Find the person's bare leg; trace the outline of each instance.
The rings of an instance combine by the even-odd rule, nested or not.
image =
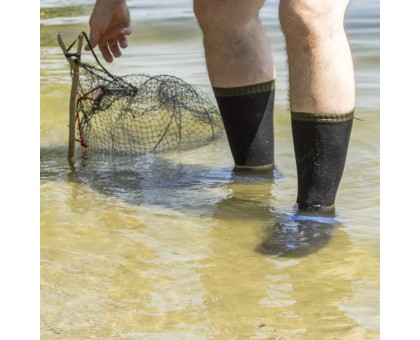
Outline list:
[[[343,173],[352,125],[355,97],[354,74],[351,54],[343,25],[345,13],[349,0],[327,0],[323,1],[303,0],[280,0],[280,23],[285,36],[287,49],[289,70],[289,95],[298,179],[298,206],[311,211],[334,206],[336,194]]]
[[[264,0],[194,0],[194,11],[203,34],[206,61],[210,80],[221,112],[236,167],[257,168],[272,168],[274,161],[273,111],[275,70],[269,44],[258,15]]]
[[[264,0],[194,0],[194,7],[195,14],[203,33],[206,61],[210,80],[213,87],[237,87],[274,80],[275,71],[269,44],[258,15]]]
[[[324,1],[302,0],[281,0],[280,5],[280,23],[285,36],[287,48],[289,71],[290,108],[294,112],[306,112],[340,114],[347,113],[354,109],[355,99],[354,73],[351,53],[344,29],[344,16],[349,0],[328,0]]]

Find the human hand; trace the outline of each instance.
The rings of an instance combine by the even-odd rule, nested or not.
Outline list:
[[[132,32],[130,14],[125,0],[97,0],[89,21],[90,29],[90,40],[91,48],[98,46],[104,59],[108,62],[113,62],[113,57],[119,57],[122,55],[120,48],[126,48],[128,45],[127,36]],[[89,45],[85,45],[85,50],[90,50]]]

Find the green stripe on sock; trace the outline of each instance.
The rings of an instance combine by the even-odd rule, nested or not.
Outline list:
[[[324,122],[342,122],[347,121],[353,119],[354,115],[354,109],[350,112],[345,114],[325,114],[315,113],[295,112],[291,112],[291,118],[295,120],[303,121]]]
[[[275,79],[267,82],[256,84],[239,87],[227,88],[213,87],[214,94],[218,97],[228,97],[246,95],[260,93],[265,92],[269,92],[275,89]]]

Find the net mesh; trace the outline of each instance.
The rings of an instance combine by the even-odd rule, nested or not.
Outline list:
[[[82,63],[79,59],[79,80],[76,104],[76,139],[83,146],[95,152],[101,153],[124,154],[140,154],[163,151],[173,149],[188,149],[204,145],[220,136],[223,131],[223,124],[217,107],[203,91],[174,76],[138,74],[123,76],[114,76],[101,66],[96,66],[86,63]]]

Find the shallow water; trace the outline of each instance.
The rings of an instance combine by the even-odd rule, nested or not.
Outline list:
[[[69,68],[56,42],[58,32],[70,43],[86,26],[93,6],[86,0],[68,1],[50,0],[41,2],[41,269],[41,335],[43,339],[91,339],[95,338],[170,339],[379,339],[379,1],[352,0],[347,16],[346,27],[354,57],[357,87],[357,119],[354,124],[347,164],[337,199],[337,226],[326,244],[313,254],[299,257],[282,257],[262,254],[256,250],[263,241],[267,228],[292,215],[296,192],[296,177],[287,101],[284,43],[277,20],[276,1],[267,1],[262,11],[262,18],[273,49],[277,71],[275,126],[277,168],[274,178],[242,176],[232,172],[232,160],[225,137],[198,149],[134,157],[114,158],[90,155],[83,160],[78,149],[77,176],[71,175],[66,158],[68,100],[70,84]],[[212,94],[206,71],[200,33],[193,16],[190,1],[136,1],[129,1],[135,28],[123,57],[106,67],[115,74],[143,73],[176,75]]]

